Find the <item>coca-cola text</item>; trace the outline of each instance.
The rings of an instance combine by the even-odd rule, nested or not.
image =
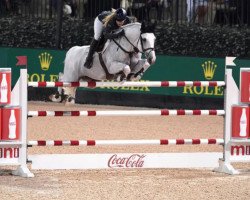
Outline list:
[[[116,154],[115,154],[111,156],[108,162],[108,167],[113,168],[142,168],[144,164],[144,159],[146,155],[142,154],[142,155],[137,154],[133,154],[127,157],[120,157]]]

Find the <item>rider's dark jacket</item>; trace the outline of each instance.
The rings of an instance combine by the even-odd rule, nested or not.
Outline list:
[[[113,39],[119,37],[120,33],[121,32],[116,32],[115,34],[114,30],[115,31],[119,28],[120,28],[116,23],[116,19],[114,16],[107,24],[103,31],[103,36],[104,34],[105,39]],[[108,11],[103,11],[102,13],[98,15],[98,19],[103,22],[104,18],[112,13]],[[126,17],[126,18],[123,25],[125,25],[131,23],[131,19],[130,21],[129,17]]]
[[[113,13],[110,11],[105,11],[101,12],[98,16],[98,18],[102,23],[105,18],[107,16]]]

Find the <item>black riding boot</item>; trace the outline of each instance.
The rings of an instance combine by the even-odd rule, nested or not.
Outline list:
[[[85,67],[89,69],[91,68],[91,66],[93,59],[93,55],[97,48],[99,41],[94,39],[93,39],[90,45],[90,47],[87,58],[86,59],[84,66]]]

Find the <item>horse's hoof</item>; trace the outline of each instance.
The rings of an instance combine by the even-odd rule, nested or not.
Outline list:
[[[127,80],[129,81],[133,81],[134,75],[134,73],[130,73],[129,75],[128,73]]]
[[[138,75],[138,76],[134,78],[134,81],[138,81],[141,80],[142,76]]]
[[[55,94],[53,94],[49,96],[49,99],[53,102],[57,102],[57,103],[61,102],[61,95]]]
[[[118,81],[119,83],[123,83],[127,81],[126,77],[122,78],[121,77]]]
[[[122,83],[126,81],[127,79],[126,80],[126,75],[124,74],[119,74],[117,78],[117,81]]]
[[[67,96],[65,100],[65,105],[74,105],[75,103],[75,98],[71,97],[72,96]]]
[[[132,76],[129,81],[138,81],[139,80],[137,75],[137,77]]]
[[[142,78],[144,73],[143,72],[141,73],[136,73],[134,77],[133,78],[134,81],[138,81]]]

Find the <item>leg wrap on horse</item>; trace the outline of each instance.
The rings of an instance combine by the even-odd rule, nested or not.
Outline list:
[[[143,67],[141,70],[136,73],[135,73],[134,77],[136,77],[140,75],[143,75],[144,69]]]

